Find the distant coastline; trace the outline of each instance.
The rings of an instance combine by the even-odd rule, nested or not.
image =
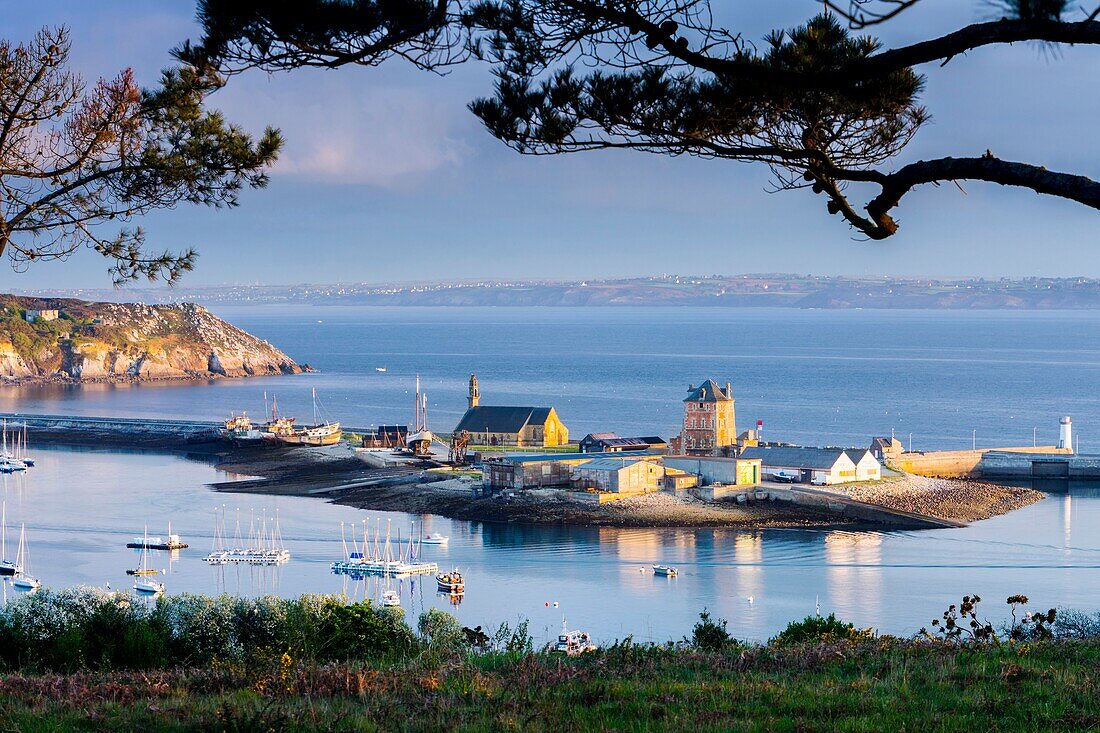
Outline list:
[[[107,290],[49,291],[48,295],[113,300],[135,300],[150,304],[190,301],[207,305],[320,305],[457,307],[646,307],[662,306],[751,308],[756,307],[813,309],[1026,310],[1100,310],[1100,278],[946,279],[871,277],[835,277],[785,274],[666,276],[594,280],[524,280],[432,281],[393,283],[357,283],[189,287],[113,291]],[[45,296],[46,292],[28,291],[28,295]]]

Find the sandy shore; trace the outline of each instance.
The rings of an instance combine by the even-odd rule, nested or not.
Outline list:
[[[944,519],[969,523],[1004,514],[1034,503],[1045,497],[1043,493],[1027,488],[1004,486],[976,480],[930,478],[913,475],[905,475],[874,484],[836,485],[827,488],[859,501],[877,504],[899,510]]]

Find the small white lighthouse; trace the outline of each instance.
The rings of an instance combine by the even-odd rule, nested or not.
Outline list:
[[[1072,421],[1070,416],[1065,416],[1060,419],[1060,427],[1058,448],[1063,449],[1073,450],[1072,435]]]

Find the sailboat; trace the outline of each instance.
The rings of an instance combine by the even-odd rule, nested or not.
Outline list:
[[[2,442],[0,442],[0,472],[5,473],[9,473],[26,470],[27,466],[23,461],[18,460],[8,448],[7,431],[7,423],[4,419],[2,429]],[[15,445],[15,437],[13,434],[13,448]]]
[[[134,590],[140,593],[151,594],[163,593],[166,588],[165,584],[150,578],[141,577],[134,583]],[[140,576],[146,576],[157,573],[148,567],[148,543],[146,540],[141,550],[141,564],[140,568],[128,573]],[[147,527],[146,527],[145,535],[147,539]]]
[[[288,445],[323,446],[333,445],[340,441],[342,434],[340,423],[321,419],[315,387],[312,391],[314,423],[308,426],[295,427],[289,435],[280,436],[280,441]]]
[[[27,455],[27,426],[24,421],[22,436],[21,448],[17,457],[22,462],[28,467],[34,467],[35,461]]]
[[[0,559],[0,576],[12,576],[22,572],[22,567],[17,563],[7,559],[6,548],[6,502],[3,502],[2,523],[2,529],[0,529]]]
[[[410,450],[417,456],[428,456],[434,437],[427,426],[427,394],[421,394],[419,374],[416,375],[415,414],[414,431],[407,436],[406,443]]]
[[[146,526],[140,553],[141,554],[142,562],[139,568],[126,570],[126,574],[136,576],[155,575],[158,571],[155,569],[150,569],[147,564],[148,543],[147,528]]]
[[[16,565],[19,569],[14,578],[13,585],[22,590],[37,590],[41,585],[41,581],[34,577],[26,574],[25,570],[28,566],[28,552],[26,544],[25,529],[25,524],[21,524],[21,530],[20,539],[16,562]]]

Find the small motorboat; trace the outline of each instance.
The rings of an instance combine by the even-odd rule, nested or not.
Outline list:
[[[150,580],[140,580],[134,583],[134,590],[143,594],[159,594],[165,592],[166,588],[164,583],[154,580],[148,579]]]
[[[21,572],[21,568],[13,561],[7,559],[0,561],[0,576],[13,576],[18,574]]]
[[[464,579],[461,573],[456,569],[448,573],[441,573],[436,576],[437,584],[439,591],[455,595],[464,594]]]
[[[653,565],[653,572],[655,576],[671,577],[675,577],[678,575],[678,571],[675,567],[663,565]]]
[[[393,590],[384,590],[381,601],[383,606],[388,607],[401,607],[401,602],[399,594]]]
[[[559,635],[554,647],[554,651],[563,653],[569,656],[576,656],[599,648],[591,641],[590,635],[586,632],[577,630],[568,630],[564,617],[563,622],[562,631]]]
[[[381,373],[385,373],[387,372],[387,368],[385,367],[375,367],[375,371]]]
[[[422,544],[433,545],[441,545],[449,543],[449,537],[438,533],[431,533],[424,537],[421,541]]]

